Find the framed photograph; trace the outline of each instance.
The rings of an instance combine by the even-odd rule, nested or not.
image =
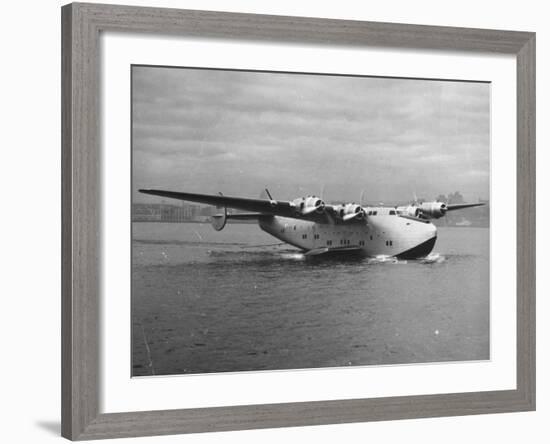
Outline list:
[[[385,420],[535,410],[535,37],[534,33],[77,3],[62,7],[62,209],[62,435],[73,440]]]

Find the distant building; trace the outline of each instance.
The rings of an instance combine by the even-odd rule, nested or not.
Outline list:
[[[161,208],[159,204],[132,204],[132,221],[149,222],[161,221]]]
[[[449,204],[457,204],[464,203],[465,201],[462,195],[459,191],[455,191],[455,192],[448,195],[447,202]]]
[[[137,222],[201,222],[206,219],[201,215],[204,207],[197,205],[184,203],[180,206],[162,203],[158,204],[150,204],[134,203],[132,206],[132,221]]]

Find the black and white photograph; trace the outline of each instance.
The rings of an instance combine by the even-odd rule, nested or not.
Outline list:
[[[550,419],[549,348],[550,273],[544,272],[550,235],[544,224],[550,217],[545,190],[550,188],[550,132],[547,128],[550,64],[550,27],[545,3],[527,0],[517,4],[466,0],[443,6],[435,0],[374,2],[207,0],[88,0],[81,2],[31,0],[3,4],[2,137],[2,297],[3,417],[2,443],[17,444],[104,440],[129,444],[253,444],[367,442],[390,444],[547,443]]]
[[[490,202],[491,86],[490,82],[296,73],[133,65],[131,69],[132,148],[131,376],[149,376],[435,363],[490,360]]]

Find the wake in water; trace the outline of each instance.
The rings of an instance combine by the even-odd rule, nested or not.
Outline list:
[[[446,258],[445,256],[438,253],[433,252],[424,258],[419,261],[422,263],[428,264],[437,263],[441,263],[445,262]]]
[[[313,262],[320,262],[329,261],[337,259],[343,260],[347,259],[357,261],[363,261],[369,265],[385,264],[394,265],[405,265],[409,263],[432,264],[439,264],[446,261],[446,257],[439,253],[432,253],[424,258],[409,260],[400,259],[394,256],[384,255],[379,255],[375,257],[361,257],[341,254],[336,257],[333,255],[322,255],[307,257],[303,252],[292,249],[285,248],[281,248],[282,244],[274,244],[270,245],[263,245],[253,246],[254,250],[242,248],[238,250],[209,250],[208,255],[212,257],[229,259],[234,258],[247,259],[251,260],[256,259],[262,259],[300,261],[307,260]]]
[[[401,260],[393,256],[385,255],[379,255],[377,256],[372,258],[368,258],[367,261],[368,264],[406,264],[409,262],[406,260]]]
[[[360,259],[369,265],[387,264],[390,265],[406,265],[410,263],[413,264],[438,264],[442,263],[446,261],[446,257],[439,253],[432,253],[427,256],[423,258],[408,260],[400,259],[394,256],[386,255],[380,255],[373,257],[364,257]],[[313,259],[321,261],[329,259],[329,256],[326,257],[321,255],[306,259]],[[357,256],[354,257],[356,260]],[[342,258],[346,258],[345,256]]]
[[[278,244],[237,246],[239,247],[235,249],[217,249],[207,250],[208,255],[215,258],[230,259],[234,258],[239,259],[255,259],[270,258],[275,259],[279,258],[286,259],[294,259],[298,258],[302,259],[304,256],[301,252],[293,249],[282,247],[287,244],[277,243]]]
[[[298,252],[286,252],[288,253],[282,253],[280,257],[286,260],[301,261],[306,260],[306,256],[302,253]]]
[[[153,245],[188,246],[232,246],[244,248],[248,248],[250,246],[246,243],[242,242],[220,242],[199,240],[195,241],[175,240],[165,240],[143,239],[135,239],[131,241],[137,245],[141,244],[144,245]],[[196,233],[197,237],[201,234]]]
[[[434,252],[423,258],[416,259],[412,260],[403,260],[393,256],[384,255],[380,255],[373,258],[368,258],[368,264],[396,264],[401,265],[408,264],[409,262],[413,263],[430,264],[439,264],[445,262],[446,258],[445,256],[439,253]]]

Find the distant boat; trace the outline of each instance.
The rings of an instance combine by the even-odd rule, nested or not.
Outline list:
[[[472,222],[464,218],[462,218],[462,220],[458,222],[455,223],[455,226],[467,227],[472,225]]]

